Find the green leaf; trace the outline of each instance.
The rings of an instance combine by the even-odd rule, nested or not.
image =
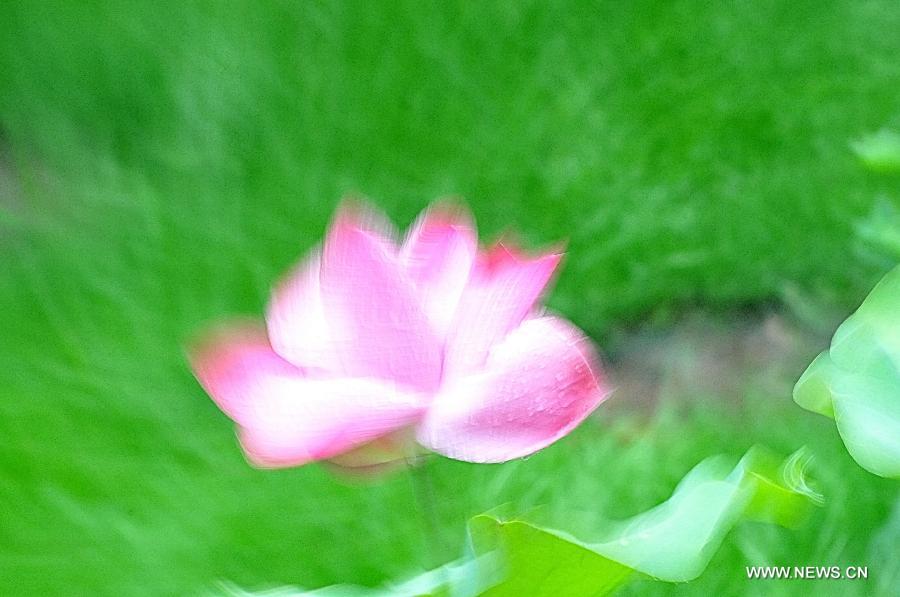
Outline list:
[[[867,168],[875,172],[888,173],[900,171],[900,134],[886,129],[877,132],[851,144],[852,148]]]
[[[667,582],[685,582],[698,577],[706,567],[727,533],[741,519],[759,520],[789,526],[799,524],[820,499],[805,483],[802,469],[807,461],[802,451],[782,463],[755,447],[732,470],[722,458],[709,459],[698,465],[683,479],[669,500],[650,510],[625,521],[611,522],[593,530],[582,530],[579,536],[560,527],[553,528],[520,518],[506,518],[492,512],[475,517],[470,523],[470,533],[476,553],[502,552],[506,568],[502,582],[490,588],[485,594],[491,597],[528,595],[567,596],[606,595],[619,588],[634,571]]]
[[[313,590],[304,590],[293,587],[282,587],[256,592],[250,592],[229,584],[223,586],[224,593],[232,597],[472,597],[483,594],[487,588],[499,581],[498,574],[501,568],[498,564],[496,554],[488,553],[478,557],[467,557],[444,565],[436,569],[422,573],[407,580],[382,587],[374,588],[351,585],[335,585]]]
[[[830,349],[816,358],[794,387],[794,400],[803,408],[834,418],[840,435],[851,456],[865,469],[880,476],[900,479],[900,265],[879,283],[856,312],[841,325],[834,335]]]
[[[794,401],[805,409],[834,419],[833,399],[830,387],[829,376],[834,367],[829,354],[826,350],[815,358],[794,387]]]
[[[504,569],[502,582],[489,589],[484,595],[491,596],[549,595],[568,596],[608,594],[625,582],[632,569],[625,565],[599,555],[586,545],[560,531],[549,530],[521,520],[501,520],[488,513],[474,517],[470,522],[470,535],[477,551],[489,553],[497,551],[503,554]]]

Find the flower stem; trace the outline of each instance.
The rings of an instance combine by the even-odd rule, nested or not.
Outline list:
[[[432,476],[429,470],[429,459],[421,457],[413,457],[406,460],[417,510],[419,515],[424,547],[425,560],[423,563],[426,570],[435,568],[443,564],[442,560],[444,549],[442,537],[434,483]]]

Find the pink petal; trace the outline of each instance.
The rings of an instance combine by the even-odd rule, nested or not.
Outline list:
[[[492,346],[503,339],[508,333],[519,325],[532,311],[560,261],[561,253],[550,253],[534,258],[528,258],[518,255],[506,247],[499,245],[486,253],[480,255],[460,299],[446,347],[444,370],[445,378],[464,374],[480,367],[484,362]]]
[[[330,329],[325,319],[319,285],[320,261],[319,253],[314,253],[308,258],[276,287],[267,311],[266,320],[269,337],[273,349],[284,358],[306,369],[321,369],[332,372],[341,372],[340,359],[333,342]]]
[[[403,271],[391,241],[365,225],[365,214],[344,210],[338,215],[325,244],[320,275],[321,300],[336,352],[340,356],[343,371],[351,377],[375,377],[424,391],[433,390],[439,385],[441,374],[441,343],[420,306],[415,288]]]
[[[553,317],[543,317],[525,321],[493,350],[483,372],[457,380],[438,395],[417,431],[417,440],[428,448],[452,458],[474,462],[503,462],[536,452],[569,433],[604,400],[608,392],[593,349],[581,332],[564,320]]]
[[[444,337],[447,333],[477,253],[477,235],[471,219],[464,211],[447,206],[438,206],[426,210],[414,224],[401,250],[402,265],[418,291],[423,308],[440,337]]]
[[[242,445],[250,460],[261,467],[293,466],[338,455],[413,423],[423,412],[424,404],[421,396],[398,391],[392,384],[369,379],[316,379],[305,377],[301,370],[280,357],[259,338],[243,332],[229,332],[214,339],[192,355],[192,366],[200,383],[225,413],[239,424]]]

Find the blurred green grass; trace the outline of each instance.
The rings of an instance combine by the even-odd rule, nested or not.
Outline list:
[[[893,2],[751,2],[702,7],[692,2],[467,4],[463,3],[55,3],[9,2],[0,21],[0,326],[0,594],[186,594],[224,577],[246,586],[290,582],[310,586],[338,582],[376,583],[417,566],[422,549],[407,480],[400,476],[364,489],[343,485],[318,468],[263,473],[246,467],[227,423],[192,380],[182,357],[185,340],[207,322],[232,314],[260,315],[273,280],[319,239],[339,198],[364,193],[404,226],[433,198],[453,193],[467,199],[487,239],[511,229],[531,247],[567,238],[569,256],[550,302],[607,347],[615,348],[614,330],[644,320],[670,322],[688,304],[719,311],[776,302],[789,295],[845,317],[887,266],[860,257],[854,230],[880,200],[899,206],[896,179],[867,172],[850,150],[850,142],[881,127],[900,127],[899,9]],[[705,406],[657,414],[627,442],[615,432],[640,416],[605,417],[543,454],[502,467],[474,467],[440,460],[433,473],[448,501],[440,505],[449,545],[460,542],[463,516],[505,500],[567,508],[605,507],[623,516],[663,499],[692,464],[719,450],[737,455],[755,441],[789,452],[804,442],[815,447],[829,504],[816,524],[796,534],[751,528],[738,533],[698,585],[634,590],[771,592],[771,585],[741,585],[749,553],[786,563],[867,563],[888,525],[896,487],[861,473],[843,453],[833,429],[796,409],[786,394],[745,399],[740,416]],[[882,569],[872,575],[897,579],[896,557]]]

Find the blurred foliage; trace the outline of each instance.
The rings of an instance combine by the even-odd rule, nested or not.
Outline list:
[[[848,144],[877,130],[898,130],[900,9],[894,2],[751,2],[702,6],[688,1],[590,5],[575,2],[423,3],[414,2],[5,2],[0,23],[0,367],[0,594],[184,595],[225,577],[248,588],[273,582],[312,586],[349,582],[372,585],[408,574],[422,551],[406,478],[396,476],[365,488],[345,486],[317,467],[275,472],[252,471],[241,459],[228,424],[189,376],[182,353],[185,338],[209,321],[233,313],[260,315],[272,282],[319,239],[338,199],[347,194],[365,193],[404,226],[430,199],[452,193],[468,201],[486,238],[513,230],[530,247],[567,239],[569,255],[550,303],[609,347],[611,327],[642,320],[667,321],[686,303],[722,310],[784,297],[846,315],[890,264],[853,251],[858,223],[870,218],[877,196],[895,209],[900,203],[895,177],[864,169]],[[753,528],[727,542],[709,573],[684,590],[731,594],[742,588],[744,564],[884,561],[872,585],[803,584],[818,593],[860,594],[898,579],[896,523],[887,523],[897,489],[859,471],[823,422],[748,386],[737,422],[715,406],[586,425],[577,435],[527,461],[482,468],[439,460],[436,470],[448,557],[457,552],[459,522],[502,501],[559,507],[650,505],[666,496],[688,465],[713,452],[741,453],[755,440],[788,452],[807,442],[830,468],[819,475],[830,501],[812,529],[793,536]]]
[[[533,246],[567,238],[570,255],[553,302],[591,332],[666,304],[697,302],[726,305],[774,297],[785,280],[837,291],[847,307],[884,272],[860,264],[849,249],[855,219],[866,215],[878,185],[858,165],[847,143],[900,118],[893,91],[900,82],[895,62],[900,11],[889,3],[747,2],[702,11],[692,2],[591,6],[571,3],[508,2],[478,8],[462,3],[208,3],[13,2],[0,25],[0,119],[26,190],[26,243],[52,243],[64,262],[75,252],[91,276],[78,284],[113,286],[120,294],[146,296],[134,284],[167,288],[150,304],[173,311],[193,292],[197,311],[242,310],[258,313],[272,279],[318,239],[337,200],[349,193],[368,194],[404,224],[436,196],[454,194],[469,200],[487,237],[512,228]]]
[[[857,249],[861,257],[877,262],[883,267],[890,267],[900,262],[900,208],[882,197],[876,202],[868,216],[857,223],[857,232],[858,240]]]
[[[308,592],[286,586],[254,594],[226,586],[235,597],[326,597],[424,597],[431,596],[464,597],[484,596],[591,597],[612,594],[636,573],[663,582],[685,582],[698,578],[735,524],[746,519],[794,527],[808,518],[813,505],[821,505],[821,497],[809,488],[804,469],[810,458],[801,450],[783,461],[756,445],[733,467],[722,457],[711,457],[694,467],[679,483],[673,495],[662,504],[622,521],[600,521],[597,512],[589,513],[591,530],[572,531],[572,517],[548,525],[536,521],[540,514],[515,515],[502,506],[472,518],[468,525],[471,555],[404,582],[377,589],[338,585]],[[590,542],[584,542],[585,534],[590,535]]]
[[[868,168],[874,172],[891,173],[900,172],[900,134],[886,129],[883,129],[877,133],[867,136],[852,144],[853,149]]]

